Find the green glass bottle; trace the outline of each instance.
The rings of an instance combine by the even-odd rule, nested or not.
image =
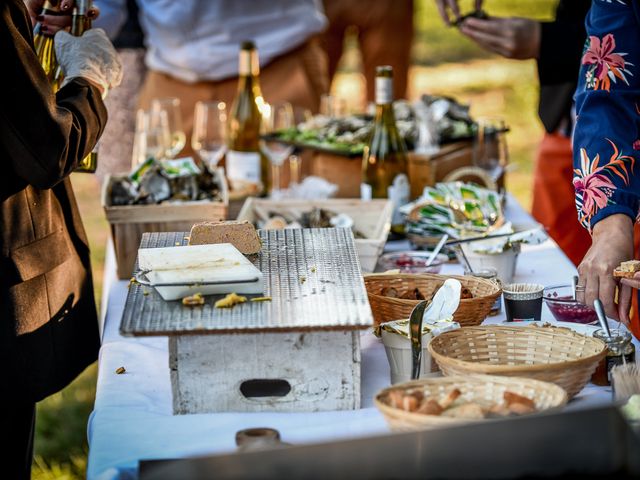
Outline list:
[[[394,202],[394,211],[392,221],[392,232],[400,234],[404,232],[404,224],[398,208],[408,202],[410,190],[408,176],[408,161],[405,143],[397,129],[393,107],[393,73],[391,66],[381,66],[376,68],[376,110],[373,128],[369,143],[363,153],[361,196],[364,201],[374,198],[388,198]]]
[[[91,28],[91,20],[88,14],[91,4],[91,0],[77,0],[72,15],[72,24],[70,32],[73,36],[82,36],[83,33]],[[78,164],[75,171],[83,173],[95,173],[98,162],[98,146],[96,145],[92,151]],[[60,68],[56,79],[57,85],[61,85],[63,74]]]
[[[239,57],[239,77],[237,94],[232,104],[227,127],[227,144],[228,148],[225,160],[226,173],[232,189],[247,196],[251,195],[260,196],[269,191],[269,164],[266,156],[261,153],[259,145],[262,122],[262,110],[265,103],[260,89],[258,52],[253,41],[244,41],[241,46]]]
[[[55,92],[58,88],[55,82],[56,73],[59,68],[55,53],[54,40],[53,36],[41,32],[42,26],[39,21],[34,28],[34,43],[36,54],[44,70],[48,80]],[[46,0],[43,5],[40,15],[61,15],[60,2],[61,0]]]

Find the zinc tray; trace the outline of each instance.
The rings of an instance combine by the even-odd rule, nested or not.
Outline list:
[[[122,335],[145,336],[302,331],[363,329],[372,326],[372,316],[351,231],[347,229],[324,228],[320,229],[294,229],[259,231],[263,249],[252,261],[264,274],[264,296],[271,297],[271,301],[243,303],[232,308],[215,308],[214,304],[222,295],[205,296],[205,306],[187,308],[179,301],[165,302],[154,289],[132,282],[129,288],[120,329]],[[186,245],[188,232],[167,232],[163,233],[144,233],[139,248],[151,248]]]

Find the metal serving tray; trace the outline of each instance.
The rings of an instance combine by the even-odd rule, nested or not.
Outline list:
[[[373,325],[372,317],[352,234],[349,229],[324,228],[320,229],[294,229],[259,231],[263,249],[252,261],[264,274],[264,296],[271,297],[272,301],[248,302],[229,309],[214,308],[214,302],[224,296],[216,295],[205,297],[206,305],[198,307],[186,307],[179,301],[165,302],[153,288],[132,282],[129,289],[120,328],[122,334],[135,336],[299,331],[364,329]],[[140,248],[151,248],[186,245],[188,233],[180,232],[144,233]]]

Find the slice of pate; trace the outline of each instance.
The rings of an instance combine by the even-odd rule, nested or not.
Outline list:
[[[236,247],[240,252],[246,255],[255,254],[259,252],[261,248],[261,241],[254,226],[250,222],[246,221],[241,222],[235,221],[224,221],[222,222],[204,222],[195,224],[191,229],[189,237],[189,245],[200,245],[224,243],[229,243]]]

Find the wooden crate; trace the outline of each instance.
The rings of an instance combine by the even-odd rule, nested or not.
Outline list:
[[[272,214],[279,214],[287,218],[298,218],[303,212],[307,212],[316,207],[326,209],[338,213],[344,213],[352,217],[355,223],[355,229],[362,233],[366,238],[362,239],[355,238],[355,242],[362,270],[370,273],[375,269],[378,259],[384,248],[390,228],[391,215],[393,210],[392,202],[388,200],[378,200],[364,201],[357,199],[300,200],[276,200],[248,198],[238,216],[238,220],[246,220],[254,223],[260,220],[266,220]]]
[[[437,153],[430,155],[420,155],[409,151],[409,176],[411,187],[411,198],[416,198],[420,196],[424,187],[433,185],[441,181],[450,173],[456,169],[472,165],[472,141],[466,141],[445,145]],[[362,158],[316,152],[312,159],[311,174],[321,177],[337,185],[338,189],[336,196],[342,198],[360,198],[360,186],[362,179]]]
[[[140,205],[113,206],[110,202],[110,187],[115,177],[107,177],[103,185],[102,194],[102,203],[106,217],[109,222],[116,256],[118,278],[123,279],[131,278],[142,234],[146,232],[158,232],[189,231],[194,223],[206,221],[226,220],[229,200],[226,180],[223,173],[219,175],[222,201],[212,202],[192,202]]]

